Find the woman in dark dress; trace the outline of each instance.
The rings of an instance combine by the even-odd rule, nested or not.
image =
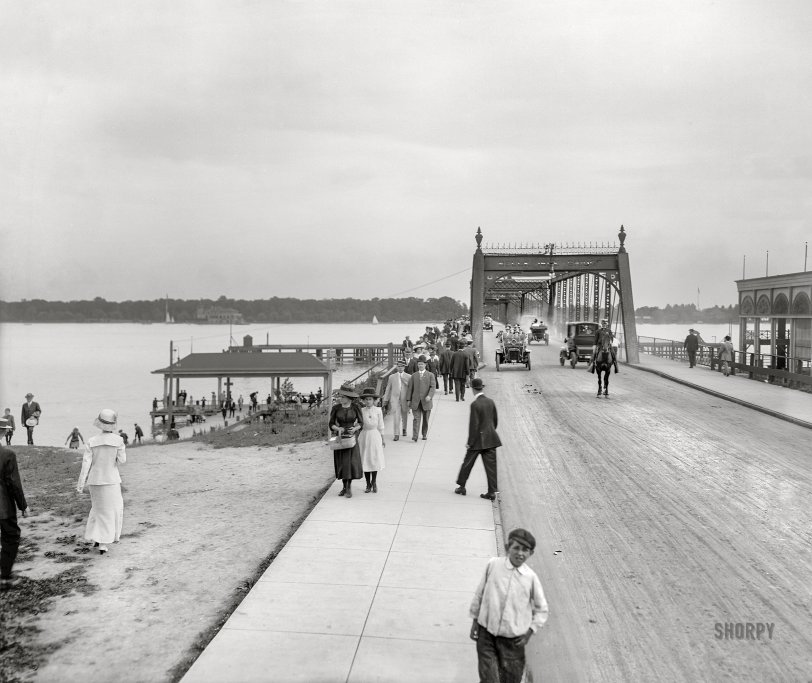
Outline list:
[[[356,434],[363,427],[363,418],[361,409],[352,401],[359,396],[349,387],[342,387],[339,391],[339,403],[332,407],[329,420],[330,429],[344,437]],[[342,479],[344,486],[339,496],[352,497],[351,485],[352,479],[362,479],[363,471],[359,447],[357,443],[352,448],[333,451],[335,472],[336,479]]]

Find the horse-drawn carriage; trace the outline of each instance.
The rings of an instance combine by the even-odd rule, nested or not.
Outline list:
[[[547,326],[541,322],[530,324],[530,331],[528,339],[528,343],[534,341],[543,342],[549,346],[549,335]]]
[[[497,338],[498,345],[495,356],[496,371],[500,371],[500,365],[509,364],[513,365],[520,364],[524,365],[529,371],[531,368],[530,354],[527,348],[525,333],[504,332],[498,333]]]
[[[592,357],[595,334],[599,327],[599,323],[585,321],[566,322],[566,336],[559,357],[562,366],[568,361],[573,369],[579,361],[590,361]]]

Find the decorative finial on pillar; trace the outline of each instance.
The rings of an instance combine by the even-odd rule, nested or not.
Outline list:
[[[625,253],[626,251],[624,244],[626,237],[626,233],[623,225],[621,225],[620,230],[618,236],[620,243],[619,253]]]
[[[483,238],[481,230],[481,227],[478,227],[477,232],[475,237],[477,245],[477,246],[478,251],[481,247],[481,243]]]

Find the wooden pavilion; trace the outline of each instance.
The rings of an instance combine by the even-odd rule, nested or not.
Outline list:
[[[180,380],[186,378],[217,378],[217,397],[222,396],[224,378],[228,394],[230,393],[231,377],[269,378],[274,388],[279,390],[282,378],[313,377],[321,377],[324,383],[324,396],[329,400],[332,390],[332,373],[328,366],[311,354],[298,352],[288,353],[224,353],[191,353],[169,366],[151,371],[164,377],[164,407],[168,406],[170,399],[176,407],[180,390]]]

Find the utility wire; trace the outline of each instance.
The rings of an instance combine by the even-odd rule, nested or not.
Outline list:
[[[459,271],[442,277],[430,282],[427,282],[409,289],[400,291],[393,294],[389,295],[389,298],[393,297],[398,296],[405,293],[411,292],[424,287],[458,275],[465,272],[470,271],[470,268],[466,268]]]

